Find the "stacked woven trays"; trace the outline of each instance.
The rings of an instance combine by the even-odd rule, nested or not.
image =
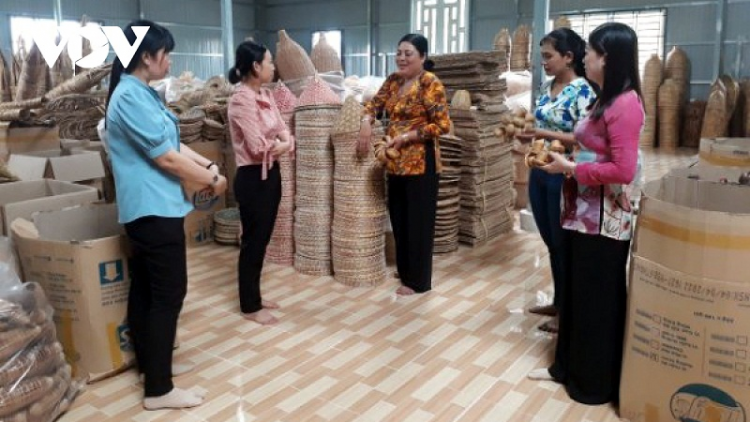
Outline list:
[[[435,229],[434,254],[449,253],[458,250],[459,230],[460,197],[461,161],[461,139],[451,135],[445,135],[440,137],[439,141],[442,166],[442,171],[440,175]]]
[[[331,133],[335,156],[334,185],[334,211],[332,235],[332,256],[334,275],[336,281],[349,286],[377,286],[385,280],[385,243],[384,230],[386,211],[384,177],[383,169],[377,162],[373,154],[368,154],[363,158],[357,157],[356,148],[359,137],[360,121],[362,107],[352,95],[345,102],[340,115]]]
[[[294,230],[295,246],[294,266],[298,272],[311,275],[332,275],[331,248],[331,232],[333,212],[333,183],[334,161],[330,132],[341,110],[340,100],[322,80],[316,78],[305,90],[300,97],[294,116],[297,145],[296,156],[296,184]]]
[[[225,208],[214,213],[214,239],[217,243],[225,245],[239,245],[239,236],[241,223],[239,209],[234,207],[232,208]]]
[[[513,182],[512,143],[498,136],[495,131],[500,125],[500,117],[504,111],[485,110],[480,108],[469,110],[451,110],[451,118],[454,124],[456,136],[462,139],[461,178],[459,184],[461,200],[459,241],[472,245],[479,245],[512,229],[512,210],[514,199]]]
[[[296,170],[293,151],[278,157],[282,182],[282,195],[273,233],[265,255],[267,261],[283,265],[294,265],[294,206]],[[283,83],[279,83],[272,91],[275,101],[288,128],[293,132],[293,122],[294,110],[297,104],[297,99],[293,94]]]
[[[497,105],[502,105],[507,87],[505,79],[500,79],[501,70],[506,64],[506,59],[502,51],[491,51],[487,52],[474,52],[438,55],[431,57],[435,64],[434,72],[446,88],[449,102],[457,90],[468,90],[471,96],[472,103],[487,108]]]
[[[182,143],[187,144],[201,140],[203,127],[206,114],[200,107],[195,107],[187,111],[178,115],[179,120],[180,138]]]

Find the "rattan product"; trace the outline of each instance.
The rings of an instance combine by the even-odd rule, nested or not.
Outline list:
[[[214,213],[214,240],[218,243],[226,245],[235,245],[239,244],[239,237],[241,222],[240,217],[240,213],[238,208],[231,207],[220,210]]]
[[[729,122],[731,114],[733,114],[740,96],[741,89],[739,83],[733,78],[729,75],[724,74],[719,78],[723,84],[726,92],[727,108],[727,119]]]
[[[508,71],[508,65],[510,58],[511,49],[512,45],[510,33],[508,28],[502,28],[495,36],[493,42],[494,49],[501,52],[501,53],[506,61],[500,65],[498,69],[502,72]]]
[[[678,145],[680,125],[680,89],[677,81],[670,79],[666,79],[659,90],[658,107],[659,148],[667,150],[674,150]]]
[[[24,121],[30,119],[31,113],[29,109],[25,108],[18,108],[16,109],[10,109],[0,110],[0,121]]]
[[[26,100],[43,96],[47,91],[47,66],[41,53],[36,44],[33,44],[23,63],[19,77],[14,98],[17,101]]]
[[[375,286],[385,281],[385,249],[384,226],[386,210],[384,172],[380,164],[375,159],[374,154],[369,154],[363,158],[357,156],[356,148],[359,137],[360,123],[362,108],[354,96],[350,96],[345,102],[331,132],[335,158],[334,179],[334,206],[332,234],[332,255],[334,278],[337,282],[350,286]]]
[[[111,72],[112,64],[108,63],[82,72],[51,90],[45,96],[48,100],[53,100],[61,96],[78,93],[85,93],[95,86]]]
[[[310,58],[302,47],[288,36],[285,30],[278,31],[279,40],[276,51],[276,67],[282,80],[297,79],[315,75],[315,68]]]
[[[330,132],[341,110],[340,100],[321,79],[315,78],[301,95],[294,116],[294,126],[297,143],[296,158],[296,178],[294,222],[295,256],[294,265],[298,272],[311,275],[332,275],[331,250],[331,234],[333,211],[333,184],[334,162],[333,149],[330,139]]]
[[[680,140],[683,147],[699,148],[700,143],[701,128],[706,107],[706,101],[698,100],[691,100],[686,106]]]
[[[664,67],[664,78],[672,79],[681,86],[687,85],[690,81],[690,72],[691,68],[689,59],[686,53],[678,46],[674,46],[667,56]]]
[[[707,102],[701,130],[701,138],[712,138],[725,136],[727,127],[726,104],[726,94],[723,89],[717,89],[712,91]]]
[[[661,86],[663,77],[662,62],[657,54],[653,54],[645,63],[642,88],[644,108],[646,116],[640,140],[640,147],[651,148],[656,145],[656,140],[658,117],[657,107],[659,87]]]
[[[282,195],[272,236],[266,252],[266,260],[281,265],[294,265],[294,204],[296,180],[296,164],[294,159],[295,153],[291,151],[278,158],[282,182]],[[297,104],[297,99],[283,82],[279,82],[272,90],[272,94],[281,114],[291,133],[294,133],[293,124],[294,109]]]
[[[512,46],[509,65],[511,71],[519,71],[528,70],[530,66],[531,36],[529,27],[525,25],[519,25],[513,35]]]
[[[91,141],[98,141],[99,137],[97,127],[98,123],[105,115],[105,110],[104,106],[97,106],[74,112],[62,113],[58,113],[56,117],[57,122],[61,139],[87,139]]]
[[[566,28],[571,28],[571,21],[565,16],[560,16],[554,21],[553,28],[553,29]]]
[[[472,104],[486,108],[502,105],[507,87],[505,79],[500,79],[503,67],[507,68],[507,57],[500,51],[491,51],[487,52],[474,52],[450,54],[431,56],[436,65],[433,71],[439,78],[446,88],[449,102],[458,90],[465,90],[469,92]]]
[[[313,48],[311,52],[311,60],[317,72],[321,72],[342,71],[341,60],[336,51],[327,41],[324,34],[321,33],[318,43]]]

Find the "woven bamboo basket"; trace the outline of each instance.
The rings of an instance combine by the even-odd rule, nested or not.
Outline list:
[[[315,75],[315,68],[310,58],[304,49],[290,37],[288,35],[285,30],[278,31],[279,41],[277,45],[276,62],[277,69],[282,80],[293,79],[297,79]]]
[[[677,82],[679,88],[680,102],[681,105],[687,102],[688,96],[688,90],[690,81],[691,65],[688,57],[684,50],[675,45],[668,55],[664,65],[664,79],[670,78]]]
[[[565,16],[560,16],[554,21],[553,25],[553,29],[567,28],[570,29],[571,27],[571,21]]]
[[[505,72],[509,70],[508,65],[510,58],[511,49],[512,45],[510,33],[507,28],[502,28],[495,36],[493,41],[493,45],[495,50],[500,51],[504,59],[504,63],[501,63],[499,68],[500,72]]]
[[[313,48],[311,52],[311,60],[317,72],[322,73],[327,72],[342,71],[341,59],[339,57],[336,51],[327,41],[324,34],[321,34],[318,43]]]
[[[726,95],[723,89],[717,89],[712,91],[707,102],[701,130],[701,138],[713,138],[725,136],[727,127],[726,102]]]
[[[23,63],[17,84],[15,96],[14,97],[15,101],[27,100],[43,96],[47,91],[47,66],[41,53],[36,44],[33,44]]]
[[[696,100],[692,100],[686,105],[680,141],[682,147],[698,148],[700,144],[701,130],[706,107],[706,101]]]
[[[675,150],[679,143],[680,117],[680,92],[678,82],[671,79],[666,79],[660,88],[659,93],[658,105],[659,137],[659,147],[666,150]]]
[[[510,57],[510,71],[521,71],[529,69],[530,65],[530,60],[529,56],[531,49],[531,36],[529,27],[525,25],[520,25],[516,30],[513,35],[512,45]]]

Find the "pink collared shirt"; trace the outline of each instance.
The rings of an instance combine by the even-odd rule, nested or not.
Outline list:
[[[238,84],[228,104],[228,116],[235,158],[237,167],[262,164],[262,180],[267,179],[267,170],[273,167],[273,164],[277,157],[272,154],[271,150],[277,138],[285,131],[292,143],[291,153],[294,149],[294,141],[280,113],[271,93],[267,88],[261,88],[259,94],[244,84]]]

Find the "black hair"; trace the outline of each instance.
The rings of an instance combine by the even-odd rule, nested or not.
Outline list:
[[[583,77],[585,76],[585,70],[583,60],[585,53],[585,41],[574,31],[568,28],[560,28],[552,31],[542,38],[539,45],[541,46],[547,42],[559,53],[564,56],[570,52],[572,56],[572,67],[576,75]]]
[[[425,58],[423,65],[424,70],[429,71],[433,69],[435,65],[433,61],[428,58],[429,50],[429,46],[428,41],[422,34],[411,33],[406,35],[401,38],[398,44],[400,44],[403,42],[407,42],[413,45],[420,54],[420,56]]]
[[[136,36],[132,28],[135,26],[147,26],[149,28],[127,67],[125,68],[119,58],[115,58],[110,76],[109,90],[107,100],[108,104],[121,78],[122,73],[130,74],[140,65],[144,54],[155,56],[162,48],[166,54],[170,52],[175,48],[175,42],[171,33],[166,28],[151,21],[145,20],[136,20],[131,22],[125,27],[123,31],[126,38],[131,45],[136,41]]]
[[[262,63],[268,50],[264,45],[256,43],[253,41],[244,41],[237,47],[235,55],[235,66],[229,69],[228,74],[228,79],[230,83],[235,84],[239,82],[249,74],[257,76],[252,64],[256,63]]]
[[[592,113],[592,119],[599,119],[617,96],[629,90],[633,90],[642,98],[638,68],[638,47],[637,36],[633,28],[621,23],[612,22],[599,25],[589,36],[589,47],[601,55],[606,55],[606,62],[602,87],[594,87],[597,92],[598,102]]]

